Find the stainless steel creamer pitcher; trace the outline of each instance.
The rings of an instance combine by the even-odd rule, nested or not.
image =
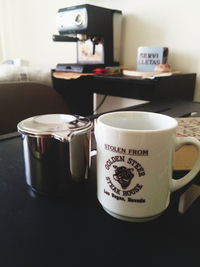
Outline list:
[[[35,191],[42,194],[53,195],[64,195],[72,181],[80,181],[86,179],[88,176],[88,171],[90,164],[90,143],[91,129],[93,125],[87,118],[76,115],[54,114],[49,114],[47,115],[42,115],[29,118],[22,121],[17,125],[18,130],[22,135],[23,153],[24,157],[25,173],[27,183]]]

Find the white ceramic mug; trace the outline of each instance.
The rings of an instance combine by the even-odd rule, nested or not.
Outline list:
[[[200,170],[200,143],[196,138],[190,137],[176,137],[176,131],[178,123],[175,119],[165,115],[149,112],[125,111],[123,112],[116,112],[104,114],[97,119],[95,126],[95,134],[97,145],[97,196],[99,201],[105,210],[111,215],[122,220],[133,221],[147,221],[155,218],[161,214],[168,206],[170,201],[170,193],[182,187],[191,181]],[[186,175],[178,180],[172,179],[173,169],[173,162],[174,152],[186,144],[192,144],[198,149],[198,158],[192,170]]]

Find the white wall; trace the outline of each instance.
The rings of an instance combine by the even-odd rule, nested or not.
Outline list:
[[[92,0],[86,1],[70,0],[66,1],[62,0],[0,0],[1,24],[2,35],[4,40],[1,44],[4,52],[4,59],[17,58],[28,59],[32,66],[54,68],[57,63],[66,62],[75,62],[76,58],[76,46],[72,43],[56,43],[52,41],[52,34],[57,33],[55,18],[56,13],[59,8],[86,3],[122,10],[124,16],[123,21],[121,63],[130,68],[136,68],[136,60],[137,48],[140,46],[150,45],[169,46],[169,62],[174,70],[178,70],[182,72],[194,72],[198,74],[197,81],[195,99],[200,101],[200,36],[199,32],[200,18],[199,14],[200,6],[200,0],[194,0],[187,1],[177,0],[170,0],[166,1],[158,0],[142,0],[138,1],[128,0]]]
[[[76,48],[74,43],[52,42],[52,35],[57,33],[55,18],[58,9],[63,7],[85,3],[85,1],[67,0],[69,1],[59,0],[55,1],[49,0],[1,0],[2,9],[0,5],[1,19],[3,25],[2,36],[5,41],[4,44],[5,51],[4,55],[4,59],[19,58],[28,59],[31,63],[32,66],[36,66],[53,68],[59,61],[75,62],[76,58]]]
[[[1,42],[1,35],[0,38],[0,61],[4,60],[3,59],[2,47]]]

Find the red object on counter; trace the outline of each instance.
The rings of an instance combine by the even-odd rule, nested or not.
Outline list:
[[[93,71],[97,74],[103,74],[108,72],[110,70],[106,68],[97,68]]]

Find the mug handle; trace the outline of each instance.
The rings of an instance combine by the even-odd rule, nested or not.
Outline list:
[[[186,175],[179,179],[178,180],[172,179],[171,190],[171,192],[175,191],[181,188],[187,184],[197,175],[200,170],[200,143],[196,138],[192,137],[176,137],[176,139],[175,150],[179,150],[182,146],[187,145],[192,145],[196,147],[197,149],[198,154],[197,159],[193,167]]]

